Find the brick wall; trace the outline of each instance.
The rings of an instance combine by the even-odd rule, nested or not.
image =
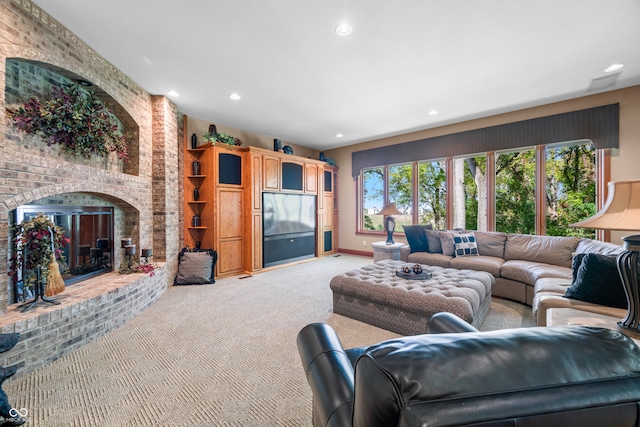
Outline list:
[[[89,194],[101,200],[110,201],[124,213],[124,225],[119,233],[131,238],[138,248],[153,247],[155,260],[167,259],[165,278],[169,284],[177,267],[177,256],[180,246],[180,153],[182,119],[174,105],[163,97],[152,96],[99,55],[89,46],[28,0],[5,0],[0,3],[0,114],[0,317],[10,302],[8,275],[10,213],[18,206],[70,194],[78,195]],[[7,123],[6,113],[7,61],[16,59],[41,63],[45,68],[85,79],[93,83],[93,88],[116,114],[127,130],[127,140],[130,145],[130,161],[123,165],[113,160],[83,160],[60,155],[58,147],[49,147],[36,139],[15,133]],[[8,100],[13,103],[17,94],[10,92]],[[13,69],[8,74],[14,78]],[[156,195],[161,198],[154,202]]]

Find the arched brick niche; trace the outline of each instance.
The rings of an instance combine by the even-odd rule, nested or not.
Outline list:
[[[44,153],[50,157],[63,158],[68,161],[81,164],[85,164],[101,169],[117,171],[133,175],[139,175],[139,126],[125,108],[121,105],[103,89],[82,77],[72,72],[54,65],[32,60],[16,58],[7,58],[5,69],[5,108],[17,108],[33,96],[44,102],[52,97],[52,88],[75,84],[79,85],[82,90],[91,93],[105,105],[118,121],[122,132],[125,136],[129,154],[129,160],[125,162],[118,159],[116,155],[112,153],[107,159],[83,159],[63,154],[59,146],[48,147],[39,137],[27,135],[13,129],[9,122],[7,128],[7,138],[15,142],[22,150]]]
[[[22,204],[16,207],[28,205],[35,205],[42,206],[44,212],[53,212],[64,206],[89,207],[110,207],[114,209],[113,222],[113,240],[110,244],[113,249],[113,270],[116,272],[125,258],[119,243],[122,238],[130,238],[137,248],[151,247],[152,242],[149,237],[141,237],[140,228],[141,217],[139,209],[135,206],[140,202],[131,197],[126,200],[121,199],[118,191],[114,191],[110,194],[87,191],[85,192],[69,192],[50,194],[38,199],[32,199],[36,193],[26,193],[15,198],[15,204],[19,199]],[[16,284],[13,279],[9,279],[6,290],[0,290],[0,307],[5,308],[10,305],[17,302],[20,295],[16,293]],[[14,235],[13,228],[16,224],[16,210],[11,210],[9,214],[9,240],[13,239]],[[9,256],[11,256],[15,248],[9,245]],[[54,187],[48,190],[55,191]]]

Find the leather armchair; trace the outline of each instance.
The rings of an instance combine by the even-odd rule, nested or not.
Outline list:
[[[416,426],[527,426],[637,426],[640,420],[640,349],[633,341],[617,331],[580,326],[521,328],[480,333],[462,320],[449,313],[438,313],[430,320],[427,334],[389,340],[369,347],[345,350],[335,332],[330,326],[320,323],[311,324],[302,329],[297,338],[298,349],[313,396],[313,426],[403,427]]]

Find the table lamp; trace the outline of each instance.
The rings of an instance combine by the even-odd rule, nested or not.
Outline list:
[[[400,215],[401,213],[396,207],[395,203],[392,202],[384,206],[382,210],[378,212],[378,215],[384,215],[387,217],[384,221],[384,227],[387,233],[386,245],[392,245],[395,243],[393,239],[393,233],[395,229],[395,220],[391,215]]]
[[[599,229],[608,230],[635,231],[640,230],[640,179],[630,181],[616,181],[608,183],[608,196],[604,206],[597,214],[585,220],[570,225],[570,227]],[[640,299],[638,257],[640,250],[640,235],[630,235],[622,238],[624,251],[617,256],[617,266],[625,291],[628,303],[628,311],[626,317],[617,324],[620,326],[634,332],[640,332]]]

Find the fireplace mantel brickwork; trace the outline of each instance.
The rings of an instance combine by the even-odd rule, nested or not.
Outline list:
[[[90,193],[96,197],[111,201],[125,212],[126,218],[124,228],[116,232],[115,241],[124,236],[131,237],[138,248],[153,248],[154,261],[166,261],[162,273],[155,276],[150,282],[155,289],[149,289],[153,300],[163,293],[171,283],[177,269],[177,257],[181,244],[181,172],[182,118],[175,105],[163,96],[153,96],[101,57],[89,46],[34,4],[28,0],[8,0],[1,3],[0,45],[0,227],[0,325],[3,317],[12,315],[11,284],[7,275],[10,250],[8,245],[12,211],[21,205],[67,193]],[[10,127],[6,115],[6,65],[8,59],[32,61],[36,64],[50,65],[82,77],[110,96],[137,126],[135,137],[137,143],[130,152],[131,161],[135,163],[134,174],[114,170],[103,161],[91,161],[69,158],[60,154],[59,147],[47,147],[45,143],[19,133]],[[107,323],[121,324],[119,319],[108,320],[109,316],[129,318],[112,306],[105,317]],[[119,273],[110,273],[109,277],[116,281]],[[73,284],[65,292],[73,293]],[[35,307],[32,311],[37,314],[41,307]],[[79,316],[72,321],[83,322]]]

